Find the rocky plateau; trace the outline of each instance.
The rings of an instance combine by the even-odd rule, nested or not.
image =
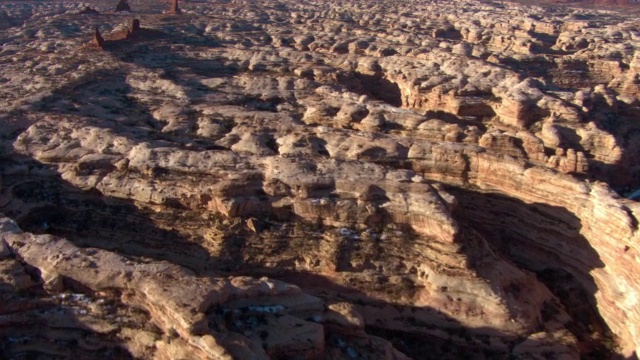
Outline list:
[[[0,359],[636,359],[640,348],[640,22],[640,8],[635,1],[529,2],[416,0],[344,1],[157,0],[1,1],[0,6]]]

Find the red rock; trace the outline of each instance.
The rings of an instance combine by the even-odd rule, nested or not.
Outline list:
[[[94,36],[92,40],[91,45],[96,48],[103,49],[104,49],[104,45],[105,41],[101,34],[100,33],[98,27],[96,27],[95,30]]]
[[[171,3],[171,7],[169,11],[167,12],[170,14],[180,14],[181,12],[180,8],[179,10],[178,0],[172,0]]]

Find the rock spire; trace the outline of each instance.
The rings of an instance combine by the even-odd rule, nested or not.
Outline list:
[[[91,45],[97,48],[104,49],[104,39],[100,33],[99,29],[96,25],[94,35],[92,40]]]
[[[179,7],[178,0],[171,0],[171,6],[169,11],[167,12],[170,14],[177,14],[181,13],[181,11]]]
[[[117,12],[126,11],[131,11],[131,9],[129,5],[127,0],[120,0],[116,7],[115,11]]]

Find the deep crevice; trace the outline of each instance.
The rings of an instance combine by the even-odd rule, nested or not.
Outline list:
[[[518,199],[497,194],[480,193],[459,188],[450,187],[446,189],[458,199],[459,205],[454,212],[454,217],[461,227],[480,232],[494,250],[519,267],[535,273],[540,281],[554,294],[572,319],[567,325],[568,330],[578,339],[581,359],[609,359],[618,358],[618,347],[615,336],[602,318],[597,307],[595,297],[597,287],[589,271],[604,266],[597,253],[580,234],[581,222],[576,216],[565,209],[544,204],[528,204]],[[581,256],[580,261],[573,259],[574,256]]]

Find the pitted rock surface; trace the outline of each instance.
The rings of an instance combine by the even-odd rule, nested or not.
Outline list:
[[[523,359],[634,358],[640,347],[638,224],[640,176],[640,27],[634,2],[538,5],[479,1],[279,2],[132,2],[133,10],[105,1],[13,1],[0,4],[0,300],[0,349],[11,358],[218,359]]]

